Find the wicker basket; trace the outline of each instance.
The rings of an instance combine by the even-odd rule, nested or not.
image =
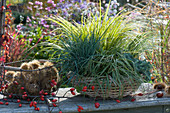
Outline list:
[[[123,83],[120,87],[114,83],[112,82],[111,77],[109,81],[109,82],[111,87],[108,87],[108,85],[102,81],[102,80],[97,83],[94,82],[94,78],[90,77],[87,77],[85,78],[78,81],[79,82],[73,81],[73,83],[75,87],[75,88],[80,86],[84,86],[87,85],[88,87],[86,92],[80,91],[80,93],[87,95],[87,96],[95,98],[96,97],[105,99],[108,98],[122,98],[127,96],[134,92],[136,90],[137,90],[140,84],[138,83],[133,83],[133,85],[128,82],[127,80],[123,82],[121,83]],[[92,91],[91,86],[95,86],[95,89],[93,90]],[[101,87],[100,85],[99,87],[99,82],[101,86],[102,84],[102,89]]]

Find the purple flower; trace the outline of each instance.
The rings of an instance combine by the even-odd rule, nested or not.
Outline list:
[[[51,10],[50,7],[46,7],[48,8],[45,8],[45,10],[50,11]]]
[[[31,18],[30,20],[29,16],[27,16],[27,22],[31,22]]]
[[[64,1],[65,0],[61,0],[59,1],[60,3]]]
[[[28,2],[28,4],[33,5],[33,3],[32,2]]]
[[[17,25],[17,29],[21,29],[21,25],[19,25],[21,24]]]
[[[31,7],[27,7],[28,10],[32,11],[32,8]]]
[[[39,10],[42,10],[43,8],[44,7],[40,7]]]
[[[49,25],[44,25],[44,27],[49,28]]]
[[[30,42],[34,39],[31,38],[29,38],[29,42]]]
[[[33,24],[28,24],[29,27],[33,26],[31,25]]]
[[[33,19],[35,20],[35,17],[33,15],[32,18]]]
[[[39,5],[39,1],[35,1],[35,4],[38,5]]]
[[[52,4],[54,8],[55,6],[56,8],[56,4]]]
[[[47,3],[51,4],[50,3],[52,4],[52,0],[48,0]]]
[[[35,4],[34,8],[38,8],[37,4],[36,6]]]
[[[39,2],[39,5],[42,6],[43,4],[43,2]]]
[[[40,16],[40,13],[36,13],[36,16]]]

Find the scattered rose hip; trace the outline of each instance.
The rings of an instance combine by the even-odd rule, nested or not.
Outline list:
[[[7,103],[6,101],[5,105],[9,105],[8,101]]]
[[[134,99],[131,99],[131,102],[133,102],[137,99],[132,98]]]
[[[53,105],[53,107],[57,107],[58,106],[54,103],[52,103]]]
[[[95,87],[96,86],[92,86],[91,88],[94,92]]]
[[[52,102],[56,102],[57,100],[58,99],[53,99]]]
[[[136,94],[139,96],[143,96],[143,94],[141,93]]]
[[[73,91],[70,93],[73,95],[75,95],[75,92]]]
[[[72,93],[75,89],[76,88],[71,88],[70,90]]]
[[[79,108],[76,110],[79,112],[81,112],[81,109]]]
[[[161,92],[162,93],[158,93],[155,95],[159,98],[163,97],[163,93]]]
[[[78,106],[78,109],[79,107],[82,111],[83,109],[83,107],[82,106]]]
[[[120,100],[116,100],[117,103],[120,103]]]
[[[101,107],[100,106],[100,105],[97,101],[95,104],[96,109],[97,108]]]
[[[20,103],[20,100],[18,98],[17,103]]]
[[[19,107],[22,107],[22,104],[19,104]]]

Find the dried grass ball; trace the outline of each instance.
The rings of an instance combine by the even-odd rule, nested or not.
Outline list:
[[[38,60],[34,60],[30,62],[29,61],[29,65],[33,68],[31,69],[36,69],[40,68],[40,62]]]
[[[12,82],[14,80],[14,76],[15,72],[13,71],[9,71],[5,73],[5,80],[9,82]]]
[[[166,85],[165,83],[156,83],[154,84],[153,85],[153,89],[155,89],[159,91],[161,91],[165,89]]]
[[[25,86],[27,90],[30,95],[34,95],[34,96],[39,94],[39,85],[35,82],[37,81],[29,81],[31,82],[27,82]]]
[[[18,94],[18,90],[17,86],[12,83],[11,83],[7,85],[9,86],[8,87],[6,91],[8,92],[6,93],[9,93]]]
[[[54,64],[48,61],[44,63],[44,67],[50,67],[50,68],[45,69],[46,70],[46,73],[45,73],[46,74],[45,76],[47,77],[48,76],[49,77],[50,75],[51,79],[55,79],[58,82],[60,79],[58,70],[55,67],[53,67]],[[51,67],[50,66],[51,66]]]
[[[20,67],[21,69],[26,70],[32,70],[34,68],[30,65],[28,64],[30,63],[25,63],[27,62],[23,63],[22,63]]]
[[[166,94],[169,96],[170,96],[170,86],[167,86],[165,89]]]
[[[19,85],[20,84],[24,84],[25,80],[26,82],[25,77],[23,73],[21,75],[21,72],[16,72],[14,75],[14,81],[17,81]]]

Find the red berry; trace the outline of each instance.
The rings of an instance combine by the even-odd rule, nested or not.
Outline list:
[[[57,106],[54,102],[53,105],[53,107],[56,107]]]
[[[86,92],[88,90],[86,89],[82,89],[83,92]]]
[[[22,104],[19,104],[19,107],[22,107]]]
[[[143,94],[142,93],[138,93],[138,96],[143,96]]]
[[[25,99],[25,95],[22,95],[22,98]]]
[[[59,111],[59,113],[62,113],[62,111]]]
[[[94,90],[95,88],[95,86],[92,86],[91,89]]]
[[[76,88],[71,88],[70,90],[72,93],[75,89]]]
[[[51,80],[52,83],[56,82],[55,81],[55,79]]]
[[[39,109],[41,108],[37,107],[37,111],[41,110]]]
[[[27,92],[23,92],[24,95],[28,93]]]
[[[34,110],[37,111],[37,107],[35,107]]]
[[[76,109],[79,111],[77,112],[81,112],[81,109],[80,108]]]
[[[78,106],[78,109],[79,107],[82,111],[83,109],[83,107],[82,106]]]
[[[20,84],[16,81],[12,82],[16,85]]]
[[[17,103],[20,103],[20,100],[18,98]]]
[[[155,95],[159,98],[163,97],[163,93],[158,93]]]
[[[2,85],[1,88],[2,89],[6,88]]]
[[[73,91],[70,93],[73,95],[75,95],[75,92]]]
[[[8,101],[7,103],[6,101],[5,105],[9,105]]]
[[[56,102],[57,100],[58,99],[53,99],[52,102]]]
[[[53,91],[52,96],[55,96],[55,93]]]
[[[97,101],[95,104],[96,109],[97,108],[101,107],[100,106],[100,105]]]
[[[24,87],[21,87],[21,90],[24,90]]]
[[[54,85],[57,85],[57,82],[53,82]]]
[[[9,88],[8,87],[8,84],[6,84],[5,89]]]
[[[5,103],[1,102],[0,102],[1,105]]]
[[[7,99],[5,97],[3,100],[7,101]]]
[[[54,84],[52,83],[50,83],[51,87],[54,87]]]
[[[131,102],[133,102],[137,99],[132,98],[134,99],[131,99]]]
[[[33,104],[37,105],[37,102],[35,101],[34,100]]]
[[[84,86],[83,89],[87,89],[87,86]]]
[[[41,98],[44,98],[44,95],[41,95]]]
[[[120,100],[116,100],[117,103],[120,103]]]
[[[42,89],[39,93],[40,95],[44,94],[44,91]]]
[[[43,101],[45,100],[43,97],[39,98]]]
[[[45,94],[44,92],[44,95],[48,95],[47,91]]]
[[[33,106],[33,102],[31,102],[30,105],[31,108]]]
[[[27,97],[27,94],[23,95],[26,97]]]
[[[29,97],[27,100],[28,101],[30,101]]]
[[[12,98],[12,95],[9,95],[9,98]]]

